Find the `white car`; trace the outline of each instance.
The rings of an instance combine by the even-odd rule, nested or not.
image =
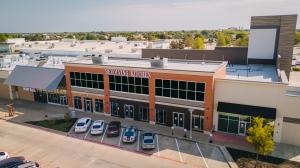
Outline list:
[[[93,135],[98,135],[103,133],[104,131],[104,125],[105,125],[103,120],[98,120],[94,121],[91,127],[91,129],[90,133]]]
[[[82,133],[87,131],[90,126],[92,121],[91,118],[87,117],[86,117],[79,119],[76,124],[75,128],[75,132],[78,133]]]
[[[6,152],[0,152],[0,161],[1,161],[5,159],[9,158],[9,154]]]

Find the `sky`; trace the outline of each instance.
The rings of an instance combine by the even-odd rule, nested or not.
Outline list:
[[[0,0],[0,33],[27,32],[78,32],[101,31],[156,31],[179,30],[192,30],[219,29],[231,27],[238,27],[249,28],[251,16],[290,14],[299,14],[298,19],[297,28],[300,29],[300,0]]]

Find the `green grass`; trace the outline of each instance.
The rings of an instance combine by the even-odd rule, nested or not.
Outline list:
[[[35,125],[47,128],[56,130],[64,132],[68,132],[76,121],[78,119],[72,119],[67,122],[63,119],[59,119],[55,120],[45,120],[37,121],[33,121],[25,122],[33,125]]]

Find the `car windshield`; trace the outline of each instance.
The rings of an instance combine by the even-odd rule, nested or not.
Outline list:
[[[133,136],[134,134],[134,132],[132,131],[127,131],[123,134],[126,136]]]
[[[144,136],[144,143],[153,143],[153,136]]]
[[[94,125],[93,128],[96,129],[100,128],[102,126],[98,125]]]
[[[84,123],[77,123],[77,126],[84,126],[86,124]]]
[[[4,152],[0,152],[0,155],[5,155],[5,153]]]

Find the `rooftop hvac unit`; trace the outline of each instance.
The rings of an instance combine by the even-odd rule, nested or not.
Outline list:
[[[99,55],[98,56],[92,55],[92,58],[91,56],[93,64],[98,64],[102,65],[106,62],[108,61],[108,57],[107,56]]]
[[[164,68],[168,66],[168,58],[154,57],[150,59],[151,67],[156,68]]]

